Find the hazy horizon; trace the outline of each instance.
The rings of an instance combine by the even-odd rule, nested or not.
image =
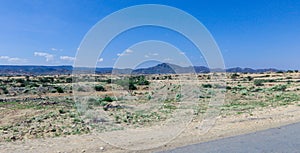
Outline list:
[[[256,70],[263,69],[272,69],[288,71],[289,70],[300,70],[300,69],[282,69],[274,67],[260,67],[256,68],[252,67],[243,67],[238,66],[234,67],[226,67],[226,69],[238,68],[242,68],[243,69],[248,68]],[[36,65],[24,64],[20,65],[12,64],[0,64],[0,66],[34,66],[32,67],[37,66],[42,66],[57,67],[61,67],[65,66],[70,67],[75,67],[72,65]],[[153,64],[155,65],[151,65],[139,67],[131,68],[134,69],[138,69],[149,68],[157,66],[159,64]],[[102,68],[106,69],[104,68],[126,69],[132,69],[130,68],[125,68],[109,67],[110,66],[105,67],[101,67],[97,66],[96,68]],[[199,65],[194,65],[194,67],[205,67],[209,68],[207,66]],[[212,68],[215,69],[222,69],[220,68]],[[186,66],[181,66],[182,67],[184,68]],[[171,63],[167,63],[165,64],[169,64]],[[92,67],[90,68],[95,68],[93,67]],[[179,66],[181,65],[176,65]],[[161,62],[160,64],[162,64]],[[187,65],[186,67],[188,67]]]

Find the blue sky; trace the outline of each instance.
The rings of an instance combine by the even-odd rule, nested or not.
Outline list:
[[[76,54],[76,51],[85,35],[91,27],[106,16],[120,9],[139,4],[162,4],[172,6],[180,9],[192,15],[202,22],[211,33],[218,44],[224,58],[226,67],[237,67],[268,68],[270,67],[282,69],[300,69],[300,1],[296,0],[253,0],[249,1],[235,0],[207,0],[191,1],[175,0],[171,1],[153,0],[106,0],[91,1],[77,0],[2,0],[0,3],[0,64],[27,65],[72,65]],[[114,65],[117,59],[125,53],[128,46],[131,46],[140,41],[155,39],[156,40],[167,41],[181,49],[194,65],[205,65],[205,61],[200,55],[196,55],[196,48],[189,42],[176,33],[167,29],[155,27],[144,27],[132,29],[123,33],[119,37],[115,38],[100,57],[98,66],[107,67]]]

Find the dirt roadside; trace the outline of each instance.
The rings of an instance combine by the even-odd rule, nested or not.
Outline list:
[[[110,152],[114,153],[129,152],[153,152],[166,150],[194,143],[204,142],[217,139],[248,133],[276,127],[293,123],[300,122],[300,107],[297,105],[291,105],[287,106],[274,108],[267,108],[254,110],[252,114],[242,114],[226,116],[219,116],[214,126],[210,129],[208,133],[202,135],[196,127],[199,125],[199,121],[192,121],[183,133],[166,145],[150,150],[136,151],[122,149],[106,143],[100,138],[99,134],[95,133],[84,135],[75,135],[64,137],[51,138],[26,140],[25,142],[1,143],[0,146],[0,152],[6,153],[13,152],[42,152],[46,153],[71,152]]]

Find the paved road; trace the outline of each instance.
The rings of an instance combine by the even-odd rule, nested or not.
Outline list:
[[[191,145],[164,152],[162,153],[300,153],[300,123],[296,123],[278,128],[271,129],[254,133],[227,138],[209,142]]]

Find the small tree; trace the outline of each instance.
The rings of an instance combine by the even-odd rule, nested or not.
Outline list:
[[[134,84],[133,82],[129,82],[128,88],[130,91],[135,90],[137,90],[137,88]]]
[[[141,76],[137,77],[136,81],[135,81],[137,85],[148,85],[151,83],[147,80],[146,80],[145,76]]]
[[[62,87],[57,87],[56,89],[58,93],[64,93],[64,89],[63,91]]]

